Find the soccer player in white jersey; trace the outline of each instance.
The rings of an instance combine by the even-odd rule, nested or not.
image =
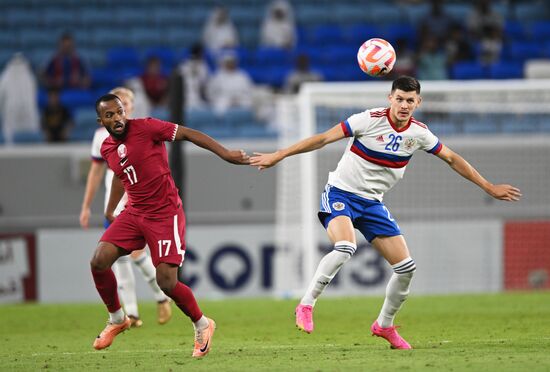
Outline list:
[[[125,310],[131,321],[132,327],[140,327],[143,323],[139,316],[136,292],[135,279],[131,263],[132,262],[136,265],[146,281],[150,285],[157,303],[157,319],[160,324],[165,324],[170,320],[172,312],[169,299],[159,287],[155,279],[156,271],[151,259],[144,248],[142,250],[131,252],[130,257],[124,256],[118,259],[113,266],[118,285],[118,291],[123,303]],[[106,209],[109,198],[113,175],[112,169],[105,170],[106,166],[100,152],[102,143],[109,135],[106,128],[102,126],[95,131],[91,149],[92,163],[88,175],[85,193],[80,215],[80,223],[83,228],[89,228],[90,206],[105,172],[105,202],[104,208]],[[123,87],[118,87],[109,92],[118,96],[121,100],[128,116],[132,113],[134,105],[134,96],[132,91]],[[126,193],[116,207],[115,216],[121,212],[126,204],[127,198]],[[105,221],[105,229],[110,224]]]
[[[269,154],[257,153],[251,159],[250,165],[263,169],[273,166],[286,157],[319,149],[328,144],[350,136],[349,143],[335,171],[329,174],[328,183],[322,195],[319,218],[335,248],[322,258],[305,294],[296,308],[296,326],[310,334],[313,330],[313,309],[317,299],[342,266],[356,252],[356,238],[354,229],[358,229],[388,262],[394,271],[387,285],[385,300],[378,317],[371,326],[372,334],[384,338],[396,349],[411,349],[411,345],[398,334],[394,325],[394,318],[409,294],[410,283],[416,268],[406,243],[396,222],[382,202],[384,193],[391,189],[403,175],[408,162],[415,150],[423,150],[442,159],[456,172],[478,186],[488,194],[498,200],[515,201],[521,197],[520,190],[508,184],[495,185],[486,180],[467,161],[440,142],[427,126],[411,117],[421,102],[420,85],[415,78],[403,76],[394,80],[389,97],[390,108],[375,108],[353,115],[343,122],[324,132],[300,141],[290,147]]]

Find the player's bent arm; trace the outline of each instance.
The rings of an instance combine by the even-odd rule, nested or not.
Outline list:
[[[79,220],[81,227],[88,228],[89,224],[89,219],[91,212],[90,208],[96,193],[105,173],[105,164],[102,162],[92,161],[88,174],[84,196],[82,204],[81,209]]]
[[[477,185],[486,192],[493,197],[500,200],[513,201],[517,201],[521,196],[520,190],[510,185],[504,184],[494,185],[487,180],[471,165],[462,157],[444,145],[441,151],[436,155],[447,163],[456,172],[465,178]]]
[[[345,137],[345,135],[340,124],[338,124],[326,131],[304,139],[292,145],[285,149],[279,150],[273,153],[268,154],[260,153],[254,153],[256,156],[251,157],[251,165],[256,166],[260,169],[270,168],[285,158],[294,155],[313,151],[321,148],[328,144],[335,142]]]
[[[249,158],[243,150],[229,150],[211,137],[202,132],[182,126],[178,126],[175,138],[178,141],[186,140],[193,143],[198,146],[208,150],[217,155],[224,160],[233,164],[249,164]]]
[[[114,213],[116,208],[125,192],[123,185],[120,179],[114,174],[111,186],[111,190],[107,207],[105,212],[105,216],[111,223],[114,219]]]

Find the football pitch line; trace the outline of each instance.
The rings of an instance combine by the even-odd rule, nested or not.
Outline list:
[[[142,354],[153,353],[158,354],[159,352],[168,353],[180,353],[186,350],[182,348],[180,349],[174,349],[152,350],[148,349],[138,350],[112,350],[96,351],[96,350],[77,352],[55,352],[31,353],[30,356],[36,357],[60,355],[65,355],[69,356],[78,355],[88,355],[102,353],[135,354],[133,353]],[[234,350],[244,349],[251,350],[264,350],[307,349],[332,348],[346,345],[328,344],[309,344],[305,345],[297,344],[285,344],[281,345],[266,345],[250,346],[250,345],[234,348]],[[468,341],[471,343],[480,343],[485,344],[506,343],[516,341],[519,339],[476,339]],[[417,348],[422,348],[422,345],[445,344],[452,343],[452,340],[441,340],[417,344]],[[520,339],[524,341],[545,341],[550,340],[550,337],[539,337],[541,338]],[[230,352],[233,348],[229,350]]]

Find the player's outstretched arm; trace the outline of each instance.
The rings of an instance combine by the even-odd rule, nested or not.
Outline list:
[[[125,191],[121,180],[115,175],[113,175],[112,183],[111,186],[111,190],[107,207],[105,212],[105,216],[111,223],[115,218],[114,213],[116,208],[124,194]]]
[[[517,188],[507,184],[503,184],[495,185],[486,180],[478,171],[463,158],[446,146],[443,146],[442,150],[436,155],[449,164],[452,169],[465,178],[477,185],[494,198],[507,201],[518,201],[521,196],[520,190]]]
[[[191,142],[198,146],[208,150],[214,153],[227,162],[234,164],[249,164],[249,157],[244,150],[229,150],[211,137],[202,132],[182,126],[178,126],[175,139],[179,141],[186,140]]]
[[[80,213],[79,220],[81,227],[87,229],[89,226],[89,220],[91,212],[91,205],[102,179],[105,172],[105,164],[100,162],[92,161],[88,174],[87,179],[85,191]]]
[[[256,167],[260,170],[272,167],[285,158],[293,155],[313,151],[321,148],[328,144],[344,138],[345,136],[340,124],[339,124],[322,133],[309,137],[294,144],[285,149],[279,150],[273,153],[260,153],[254,152],[254,156],[250,157],[250,164]]]

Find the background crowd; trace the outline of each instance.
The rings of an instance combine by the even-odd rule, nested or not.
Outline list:
[[[210,1],[202,2],[161,0],[152,5],[145,1],[132,2],[103,0],[92,4],[70,0],[42,1],[27,0],[0,4],[0,22],[7,26],[1,38],[0,111],[2,131],[0,143],[89,141],[96,126],[93,105],[95,98],[116,86],[124,84],[136,93],[137,116],[153,115],[168,119],[167,105],[171,76],[176,73],[183,77],[185,122],[217,136],[274,136],[266,122],[271,115],[272,94],[295,94],[304,81],[360,81],[370,79],[357,68],[355,55],[360,44],[371,37],[383,37],[394,45],[398,58],[390,80],[397,75],[408,74],[423,80],[468,79],[513,79],[531,77],[528,60],[550,58],[550,12],[547,2],[534,0],[528,1],[376,1],[367,3],[355,0],[346,0],[338,3],[276,0],[269,3],[249,0],[228,1],[221,7]]]

